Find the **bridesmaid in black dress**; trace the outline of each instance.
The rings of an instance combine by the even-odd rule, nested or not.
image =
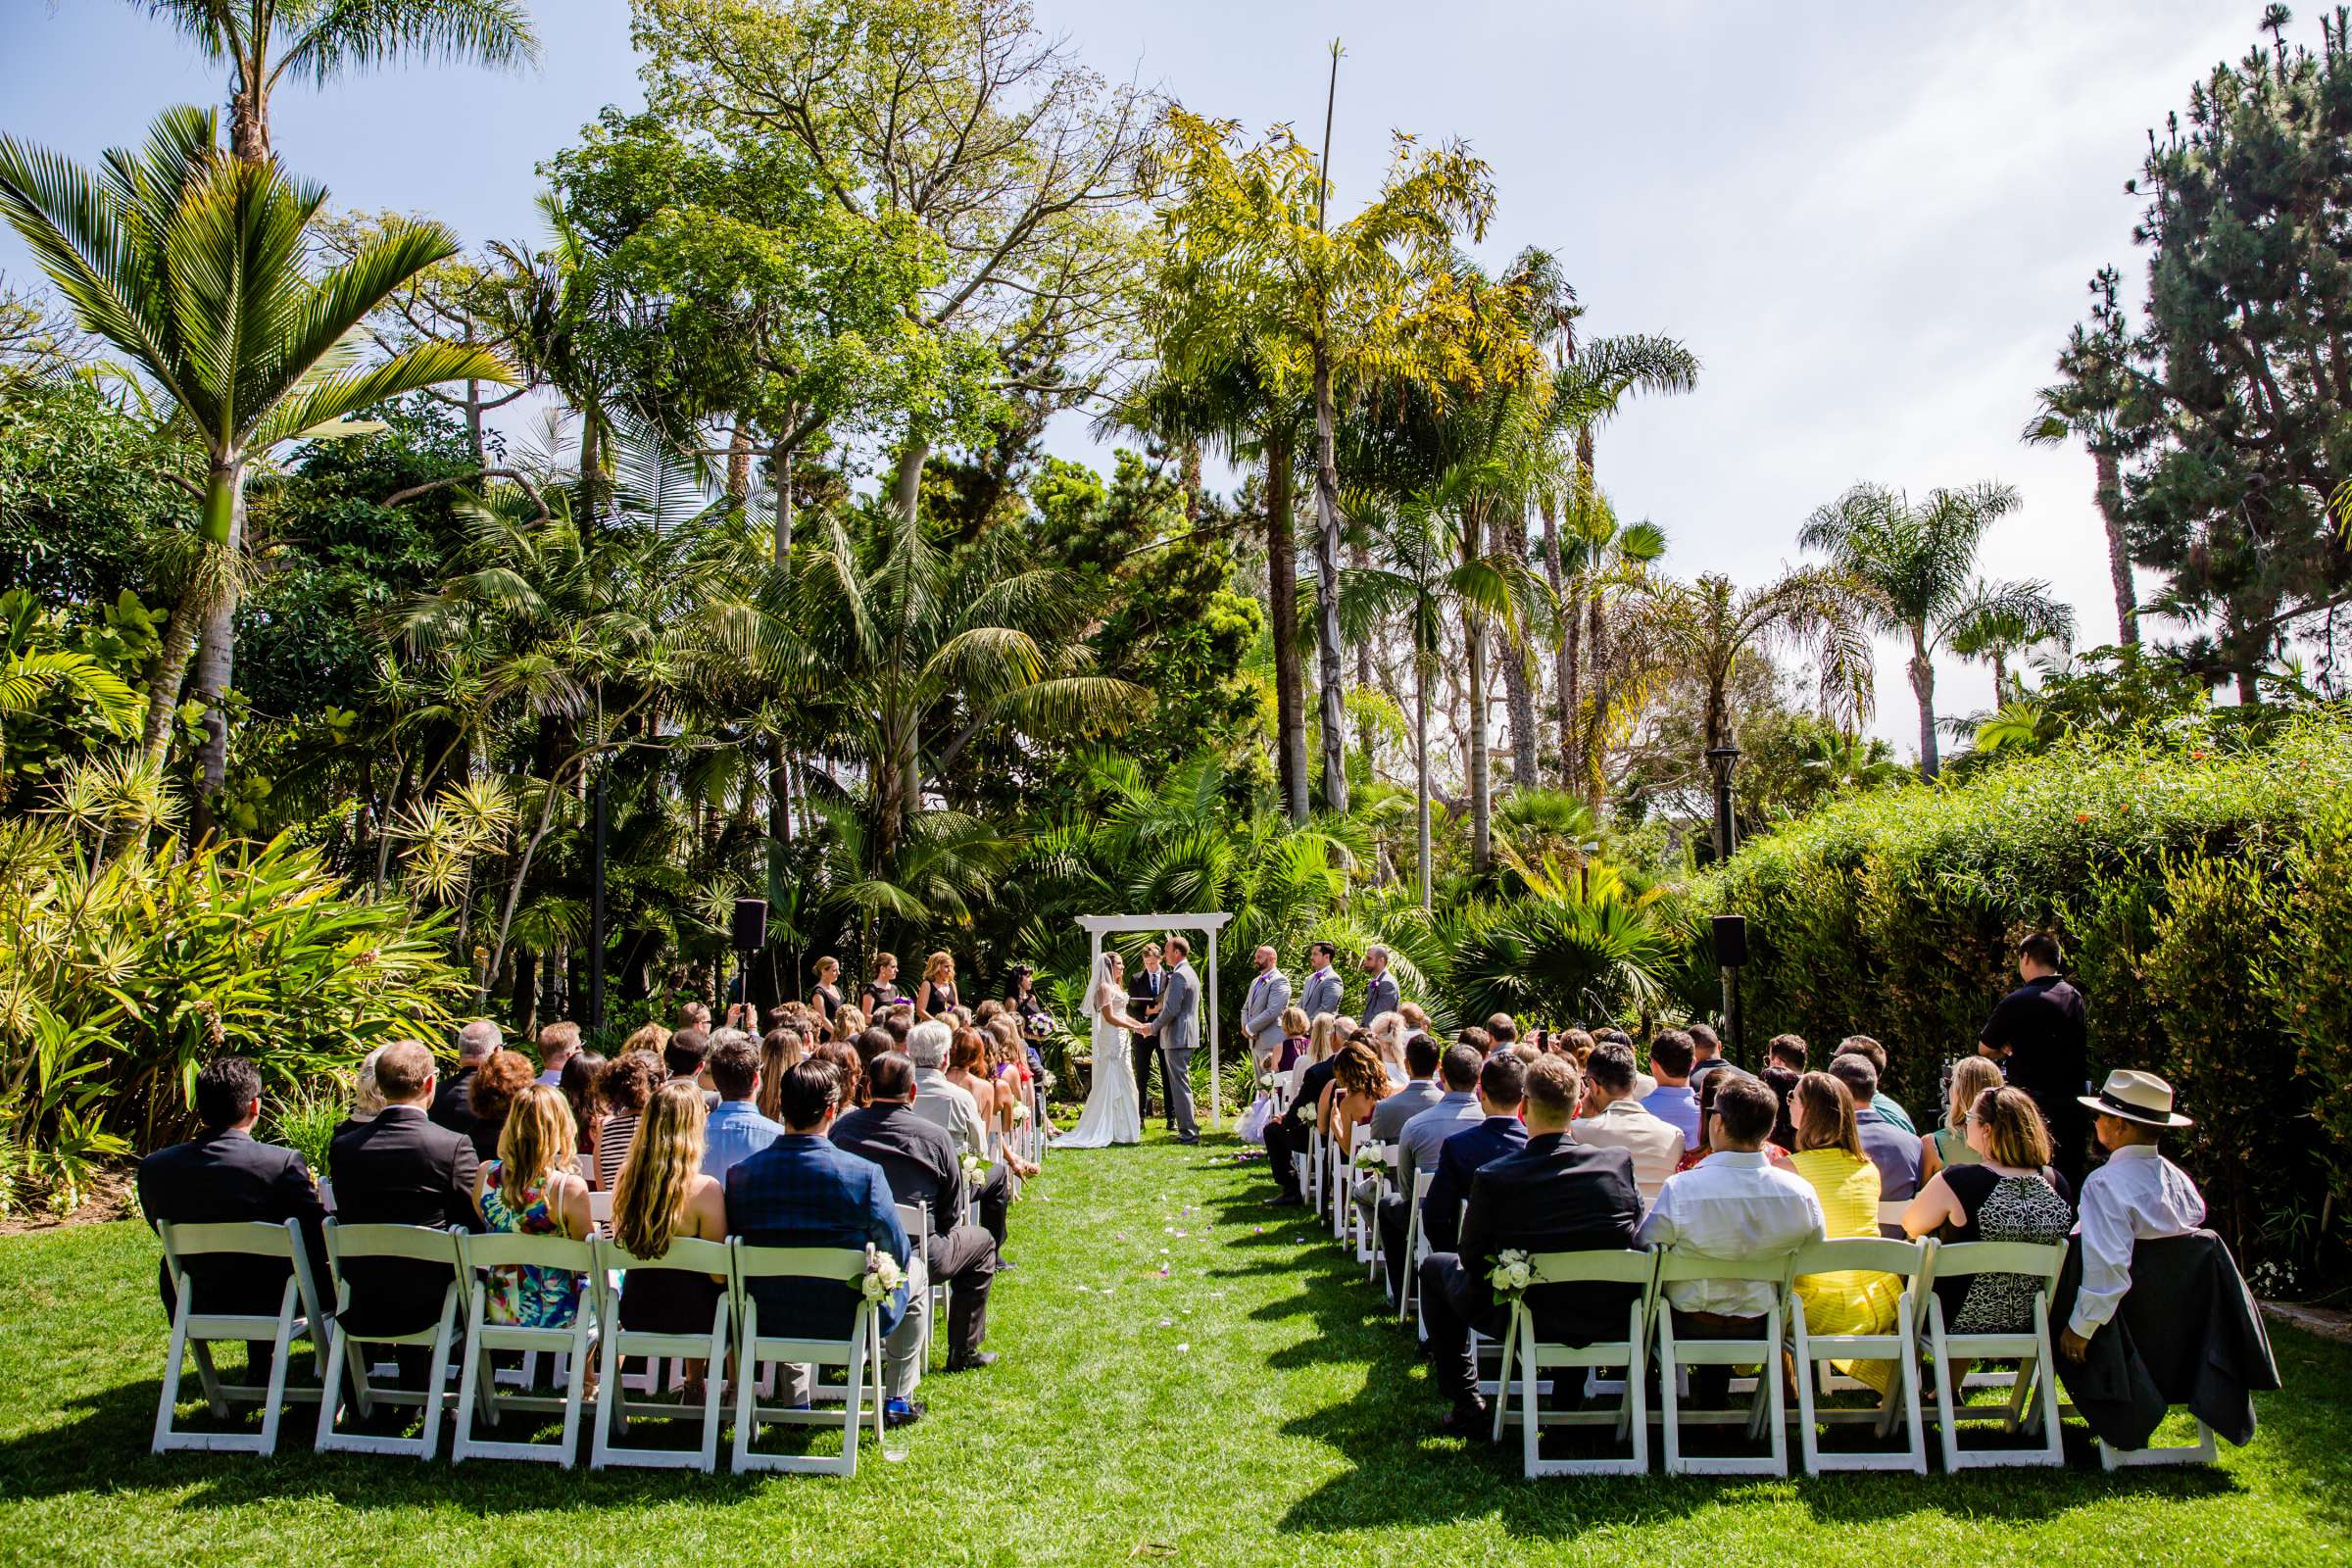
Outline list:
[[[915,1019],[921,1021],[941,1017],[959,1001],[955,981],[955,963],[951,955],[943,951],[933,953],[926,961],[924,979],[916,989],[914,1000]]]
[[[811,1003],[821,1008],[828,1029],[833,1024],[845,1003],[838,986],[841,966],[837,957],[824,956],[817,959],[814,968],[816,983],[811,994]]]

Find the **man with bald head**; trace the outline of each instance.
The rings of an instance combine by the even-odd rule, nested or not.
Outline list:
[[[1256,973],[1245,997],[1242,1017],[1244,1030],[1250,1040],[1252,1058],[1261,1072],[1270,1069],[1281,1049],[1284,1037],[1281,1020],[1291,1002],[1291,983],[1278,967],[1276,951],[1270,946],[1259,946],[1252,956]]]

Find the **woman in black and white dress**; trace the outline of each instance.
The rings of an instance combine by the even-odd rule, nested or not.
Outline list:
[[[1902,1228],[1913,1238],[1936,1232],[1947,1242],[1994,1241],[2064,1245],[2075,1220],[2074,1194],[2067,1180],[2051,1167],[2052,1151],[2047,1129],[2034,1101],[2024,1090],[2004,1087],[1985,1090],[1966,1114],[1964,1126],[1969,1144],[1982,1157],[1978,1163],[1951,1165],[1937,1172],[1904,1211]],[[1935,1285],[1948,1334],[2022,1333],[2033,1327],[2033,1302],[2041,1282],[2031,1276],[1997,1273],[1936,1280]],[[1957,1389],[1963,1367],[1952,1375]]]

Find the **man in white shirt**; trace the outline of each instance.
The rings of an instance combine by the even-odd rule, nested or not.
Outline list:
[[[1827,1235],[1824,1211],[1811,1186],[1800,1177],[1771,1165],[1761,1151],[1777,1117],[1778,1102],[1768,1085],[1742,1074],[1717,1087],[1712,1152],[1696,1166],[1668,1179],[1642,1224],[1639,1239],[1646,1245],[1671,1246],[1728,1260],[1777,1256]],[[1762,1338],[1777,1304],[1775,1287],[1763,1281],[1699,1279],[1669,1282],[1664,1289],[1677,1332],[1695,1338]],[[1718,1408],[1727,1396],[1730,1367],[1691,1367],[1692,1407]]]
[[[580,1049],[581,1030],[576,1022],[559,1021],[548,1024],[539,1031],[538,1039],[543,1068],[536,1082],[545,1087],[560,1088],[564,1067]]]
[[[1655,1202],[1663,1186],[1679,1165],[1686,1149],[1682,1130],[1652,1114],[1637,1096],[1639,1085],[1633,1054],[1627,1047],[1612,1043],[1596,1046],[1587,1060],[1588,1113],[1570,1124],[1570,1141],[1585,1147],[1625,1149],[1633,1156],[1637,1186],[1645,1204]]]
[[[2131,1269],[2135,1242],[2180,1236],[2203,1227],[2207,1208],[2192,1179],[2159,1152],[2160,1130],[2192,1126],[2191,1119],[2174,1112],[2171,1085],[2154,1075],[2122,1068],[2110,1074],[2100,1094],[2077,1099],[2095,1113],[2094,1133],[2109,1158],[2083,1180],[2077,1226],[2083,1260],[2081,1287],[2058,1348],[2069,1361],[2082,1362],[2092,1339],[2113,1317],[2132,1285]]]

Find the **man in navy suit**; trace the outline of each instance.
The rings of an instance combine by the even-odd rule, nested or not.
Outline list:
[[[918,1334],[900,1334],[911,1294],[927,1289],[926,1277],[900,1223],[886,1175],[878,1164],[836,1146],[829,1137],[842,1099],[839,1072],[830,1062],[810,1058],[784,1072],[778,1099],[786,1135],[731,1167],[725,1181],[728,1233],[752,1247],[858,1249],[870,1245],[887,1251],[900,1265],[906,1280],[880,1306],[888,1388],[885,1421],[893,1426],[912,1423],[923,1411],[908,1394],[920,1367]],[[850,1287],[827,1290],[806,1281],[757,1278],[749,1282],[763,1337],[837,1339],[847,1335],[858,1304],[858,1292]]]
[[[140,1162],[135,1179],[140,1205],[150,1223],[299,1222],[315,1283],[325,1278],[322,1227],[325,1211],[305,1159],[293,1150],[259,1142],[251,1136],[260,1114],[261,1077],[251,1060],[230,1054],[209,1062],[196,1074],[193,1102],[201,1130],[193,1140],[153,1152]],[[197,1311],[230,1315],[276,1315],[291,1265],[233,1253],[191,1257],[186,1268]],[[258,1383],[269,1377],[270,1345],[249,1345],[249,1377]],[[168,1260],[159,1265],[159,1285],[167,1317],[177,1308]]]
[[[1456,1246],[1462,1201],[1469,1196],[1472,1178],[1484,1165],[1526,1147],[1529,1135],[1517,1116],[1525,1092],[1527,1063],[1514,1053],[1497,1052],[1481,1065],[1478,1096],[1486,1118],[1445,1141],[1422,1212],[1422,1230],[1434,1251],[1451,1251]]]
[[[1439,1251],[1423,1262],[1422,1298],[1434,1378],[1451,1407],[1442,1430],[1454,1435],[1485,1435],[1489,1429],[1469,1345],[1469,1329],[1499,1339],[1509,1330],[1509,1309],[1494,1297],[1489,1276],[1496,1255],[1509,1249],[1538,1253],[1632,1248],[1641,1220],[1641,1201],[1627,1150],[1574,1145],[1566,1132],[1582,1090],[1577,1071],[1568,1058],[1548,1055],[1526,1067],[1526,1138],[1522,1147],[1486,1164],[1472,1175],[1456,1251]],[[1639,1286],[1584,1284],[1531,1288],[1526,1300],[1536,1332],[1546,1343],[1583,1345],[1623,1333]],[[1475,1129],[1448,1143],[1447,1152],[1477,1134]]]

